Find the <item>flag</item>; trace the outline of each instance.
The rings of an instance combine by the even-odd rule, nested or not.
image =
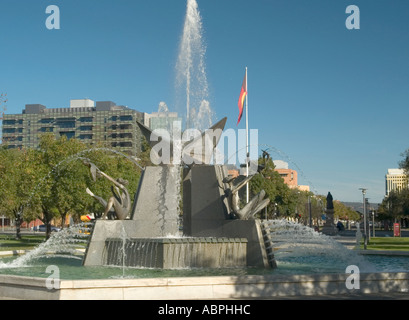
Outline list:
[[[238,103],[239,111],[239,115],[237,125],[238,125],[241,120],[243,112],[244,104],[245,99],[247,95],[247,71],[246,73],[243,82],[240,94]]]

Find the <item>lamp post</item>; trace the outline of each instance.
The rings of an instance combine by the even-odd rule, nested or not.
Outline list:
[[[367,221],[368,225],[368,240],[370,243],[371,235],[370,218],[370,209],[369,198],[365,198],[366,202],[365,200],[366,208],[369,208],[365,211],[368,211]]]
[[[366,202],[365,198],[366,190],[368,189],[362,188],[358,189],[361,190],[363,195],[363,204],[364,222],[364,250],[368,249],[367,248],[367,238],[366,217]]]
[[[312,214],[311,201],[311,197],[309,194],[308,199],[308,204],[309,220],[309,227],[312,228]]]

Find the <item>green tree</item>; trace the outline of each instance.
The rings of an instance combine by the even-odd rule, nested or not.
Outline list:
[[[409,149],[406,149],[401,155],[403,158],[404,159],[399,162],[399,167],[404,170],[406,174],[409,174]]]
[[[64,225],[65,216],[75,206],[77,202],[81,202],[80,195],[78,191],[78,186],[84,181],[81,177],[81,169],[73,156],[86,148],[85,144],[75,139],[66,140],[68,139],[64,136],[56,140],[54,133],[46,133],[41,137],[39,147],[35,152],[36,154],[35,163],[36,169],[40,176],[31,204],[34,207],[40,208],[38,218],[43,222],[46,227],[46,238],[48,239],[51,233],[51,221],[56,217],[62,218],[62,225]],[[72,174],[77,171],[79,174]]]
[[[134,194],[138,185],[140,174],[140,170],[129,160],[114,153],[110,154],[103,150],[97,148],[88,150],[86,145],[75,139],[67,140],[64,136],[58,139],[52,134],[42,135],[39,148],[36,152],[37,156],[36,166],[42,174],[41,187],[33,200],[34,206],[41,207],[41,214],[40,218],[46,226],[46,237],[49,238],[52,218],[61,218],[63,224],[67,214],[71,214],[77,222],[81,215],[92,212],[99,214],[104,211],[103,207],[85,192],[87,186],[96,194],[106,199],[112,196],[110,189],[111,183],[105,179],[92,180],[88,167],[84,165],[84,161],[91,161],[102,171],[114,178],[120,177],[129,181],[128,189],[130,194]]]
[[[26,149],[7,149],[7,147],[1,147],[0,151],[0,206],[4,214],[15,220],[16,229],[16,238],[21,239],[20,227],[26,212],[32,213],[32,211],[28,204],[31,199],[32,194],[38,175],[36,168],[33,165],[34,154],[32,150]]]
[[[151,148],[148,142],[145,137],[142,137],[141,147],[141,151],[139,152],[138,153],[138,163],[143,167],[149,166],[153,166],[150,156]]]
[[[392,221],[396,222],[402,219],[409,217],[409,188],[404,189],[391,191],[388,196],[384,198],[378,210],[378,219],[381,220],[388,221],[392,222]]]
[[[258,161],[259,165],[264,167],[261,171],[252,178],[250,182],[250,190],[252,197],[262,190],[266,191],[266,197],[270,198],[270,203],[267,208],[267,211],[270,218],[274,215],[281,215],[288,216],[295,211],[296,203],[292,197],[290,188],[285,184],[283,179],[278,172],[274,170],[275,168],[273,161],[269,158],[264,160],[261,156]],[[264,212],[259,214],[264,217]]]
[[[126,158],[97,148],[91,149],[81,142],[75,139],[68,140],[64,136],[58,139],[51,133],[46,133],[41,138],[38,149],[8,149],[4,146],[0,148],[0,205],[3,213],[15,220],[16,224],[16,237],[21,238],[20,227],[23,219],[28,221],[38,218],[46,225],[46,238],[51,235],[51,221],[56,218],[61,218],[63,227],[68,213],[78,222],[81,215],[92,212],[99,214],[105,209],[84,191],[88,186],[96,194],[106,199],[112,196],[111,189],[111,183],[105,179],[92,180],[88,167],[83,164],[84,160],[91,161],[103,171],[114,178],[122,178],[129,181],[128,190],[131,195],[135,194],[140,179],[140,170],[133,162]]]
[[[355,221],[359,221],[360,220],[360,216],[355,210],[351,208],[346,206],[346,205],[339,201],[334,201],[334,218],[337,218],[343,220]]]

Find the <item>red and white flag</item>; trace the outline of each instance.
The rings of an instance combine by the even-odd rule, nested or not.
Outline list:
[[[244,102],[246,98],[247,94],[247,71],[246,73],[243,82],[240,94],[238,103],[239,111],[239,115],[237,125],[240,123],[242,117],[244,106]]]

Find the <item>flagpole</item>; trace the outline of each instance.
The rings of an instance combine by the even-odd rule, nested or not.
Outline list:
[[[249,140],[248,133],[249,135],[248,128],[248,87],[247,66],[246,69],[246,92],[247,90],[246,99],[246,175],[248,178],[249,172],[249,146],[248,144]],[[246,190],[246,203],[250,202],[249,201],[249,184],[247,181]]]

